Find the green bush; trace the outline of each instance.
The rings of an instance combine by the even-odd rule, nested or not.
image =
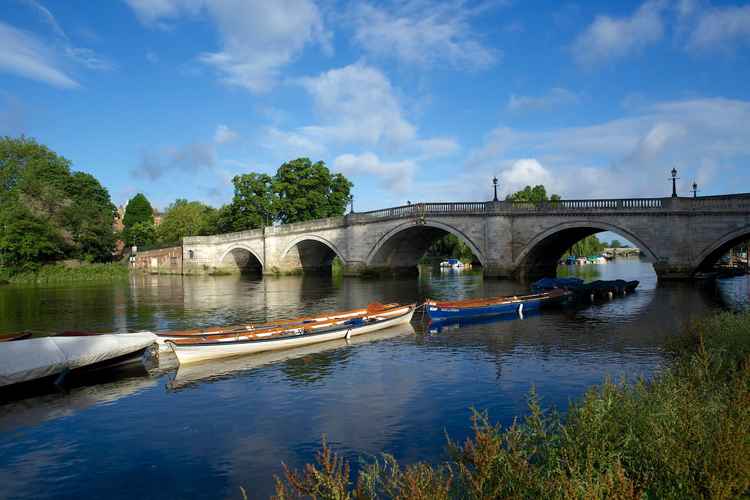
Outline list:
[[[15,284],[48,284],[78,282],[102,282],[126,279],[129,274],[129,270],[126,264],[118,263],[104,263],[100,264],[84,264],[77,267],[70,267],[63,265],[50,265],[42,266],[34,271],[21,272],[8,277],[9,282]]]
[[[431,498],[735,498],[750,495],[750,314],[720,313],[697,323],[667,349],[674,355],[671,365],[652,381],[639,380],[633,383],[605,381],[600,387],[591,388],[581,400],[570,405],[564,420],[556,411],[544,411],[535,393],[529,395],[529,416],[506,429],[490,423],[487,414],[475,413],[473,420],[474,435],[462,444],[448,441],[449,461],[439,465],[419,464],[402,467],[388,454],[364,467],[353,483],[349,476],[349,465],[330,451],[325,442],[316,463],[299,472],[286,469],[284,479],[277,478],[277,498]]]

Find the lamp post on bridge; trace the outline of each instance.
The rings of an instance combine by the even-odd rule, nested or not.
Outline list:
[[[678,180],[676,167],[671,170],[672,190],[672,197],[677,197],[676,186],[676,180]]]
[[[497,188],[498,180],[496,176],[494,176],[492,182],[493,182],[494,192],[494,196],[493,200],[494,202],[498,202],[499,201],[498,199]]]
[[[693,188],[692,190],[694,199],[695,198],[697,198],[698,187],[697,182],[694,181],[692,186]]]

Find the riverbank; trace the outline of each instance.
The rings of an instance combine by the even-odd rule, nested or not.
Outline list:
[[[349,476],[349,464],[324,444],[315,465],[308,464],[303,472],[286,470],[284,480],[277,479],[277,498],[293,498],[299,494],[322,498],[365,498],[388,497],[415,498],[568,498],[572,497],[601,498],[730,498],[745,495],[750,491],[750,314],[721,313],[697,322],[666,348],[671,357],[670,365],[650,382],[640,380],[632,383],[605,381],[601,386],[590,389],[581,400],[571,404],[564,419],[556,411],[546,411],[533,391],[529,398],[527,418],[505,430],[491,423],[487,414],[476,413],[473,419],[474,436],[464,443],[448,442],[448,461],[438,465],[424,463],[402,466],[388,454],[362,468],[353,482]]]
[[[0,276],[0,284],[3,280],[9,284],[51,284],[85,282],[107,282],[127,279],[130,271],[126,265],[118,263],[97,263],[93,264],[84,264],[73,266],[58,264],[41,266],[38,270],[22,272]]]

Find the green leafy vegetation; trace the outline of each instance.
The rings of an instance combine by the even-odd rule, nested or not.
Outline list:
[[[668,347],[672,357],[670,365],[652,381],[618,382],[607,381],[589,390],[581,400],[571,404],[564,418],[555,410],[545,410],[534,391],[529,397],[527,417],[506,429],[492,423],[486,413],[474,413],[473,436],[462,443],[447,441],[447,461],[437,465],[422,463],[402,466],[389,454],[364,465],[354,480],[351,476],[349,464],[324,444],[315,464],[308,464],[301,472],[285,468],[284,479],[277,478],[276,499],[307,497],[347,499],[396,498],[442,499],[527,498],[745,498],[750,492],[750,314],[723,313],[698,322]]]
[[[92,175],[71,171],[70,162],[32,139],[24,137],[17,138],[3,137],[0,141],[0,267],[6,275],[35,270],[43,264],[63,259],[76,259],[88,262],[105,262],[111,260],[115,242],[112,226],[115,209],[108,192]]]
[[[341,174],[332,174],[321,160],[313,164],[309,158],[300,158],[281,165],[273,177],[266,174],[251,173],[235,176],[233,180],[234,188],[234,196],[231,204],[222,207],[218,215],[217,232],[240,231],[271,225],[275,222],[290,223],[343,215],[351,198],[350,191],[352,183]]]
[[[425,255],[422,260],[422,263],[430,263],[444,260],[450,258],[458,259],[465,263],[471,263],[477,260],[468,245],[455,235],[449,233],[434,241],[427,250]]]
[[[506,201],[540,203],[550,201],[557,201],[562,200],[560,196],[556,194],[549,195],[548,197],[545,186],[541,185],[537,185],[533,187],[527,186],[522,190],[521,190],[507,196]]]
[[[157,237],[153,213],[153,208],[147,198],[142,193],[138,193],[134,197],[130,199],[125,209],[125,214],[123,218],[123,224],[124,228],[122,234],[123,240],[127,246],[142,246],[154,243]]]
[[[126,265],[118,263],[96,263],[77,266],[67,266],[62,264],[41,266],[37,270],[20,272],[7,277],[7,281],[12,284],[58,284],[74,282],[104,282],[127,279],[129,271]]]
[[[570,255],[575,256],[582,256],[586,257],[601,254],[607,246],[599,240],[596,235],[591,235],[575,243],[563,256],[564,258]]]
[[[218,210],[197,201],[189,201],[185,199],[178,199],[169,206],[163,215],[162,220],[156,231],[159,242],[172,243],[179,242],[185,237],[211,234],[217,224]]]

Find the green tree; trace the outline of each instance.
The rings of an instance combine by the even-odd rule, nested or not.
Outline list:
[[[250,173],[236,176],[232,180],[234,187],[234,196],[231,204],[221,210],[219,217],[222,228],[229,231],[239,231],[258,228],[272,224],[276,217],[275,206],[275,199],[273,189],[273,179],[267,174]]]
[[[216,210],[200,202],[196,201],[191,202],[185,199],[178,199],[168,207],[157,230],[158,240],[164,243],[175,243],[181,241],[182,237],[208,234],[216,223],[214,214]]]
[[[622,247],[622,243],[618,240],[614,238],[610,244],[610,248],[620,248]]]
[[[157,240],[154,226],[153,209],[147,198],[143,194],[139,193],[132,197],[126,206],[123,221],[124,228],[122,234],[123,240],[127,246],[150,244]],[[134,231],[135,225],[139,225],[138,229]],[[154,236],[146,238],[149,234]],[[151,229],[147,230],[148,225]]]
[[[0,204],[4,217],[3,240],[0,244],[4,250],[3,265],[19,268],[61,258],[81,258],[93,261],[105,261],[110,259],[114,244],[112,229],[114,209],[107,190],[91,175],[79,172],[71,172],[70,162],[32,139],[23,137],[18,138],[2,137],[0,141]],[[13,217],[28,219],[23,221],[14,222]]]
[[[154,243],[157,239],[156,229],[153,223],[145,222],[137,222],[127,230],[127,234],[126,245],[133,245],[140,247]]]
[[[506,197],[506,201],[539,203],[547,201],[560,201],[561,197],[557,194],[553,194],[548,197],[545,186],[541,185],[537,185],[532,188],[531,186],[527,186],[522,190],[516,192]]]
[[[69,229],[75,250],[71,256],[91,262],[103,262],[111,259],[115,243],[115,237],[112,226],[116,208],[112,203],[108,192],[95,177],[86,173],[76,172],[69,178],[68,185],[69,198],[72,202],[61,211],[65,226]]]
[[[276,212],[278,220],[283,223],[291,223],[309,220],[343,215],[351,198],[350,191],[352,183],[341,174],[332,174],[322,161],[313,164],[309,158],[301,158],[282,164],[273,179],[273,189],[276,200]]]
[[[577,256],[591,256],[600,254],[605,249],[605,245],[598,239],[596,235],[591,235],[575,243],[566,253],[564,256],[572,255]]]
[[[0,204],[0,267],[17,271],[34,270],[40,265],[63,257],[63,243],[60,236],[48,222],[36,216],[20,204],[16,202],[8,202]]]
[[[153,209],[147,198],[143,194],[139,193],[130,199],[125,209],[125,214],[123,218],[123,224],[126,230],[137,223],[149,222],[153,225],[154,221],[153,214]]]
[[[473,262],[476,258],[468,245],[455,235],[448,233],[433,242],[428,249],[425,255],[429,258],[438,258],[442,259],[453,258],[459,259],[463,262]]]

